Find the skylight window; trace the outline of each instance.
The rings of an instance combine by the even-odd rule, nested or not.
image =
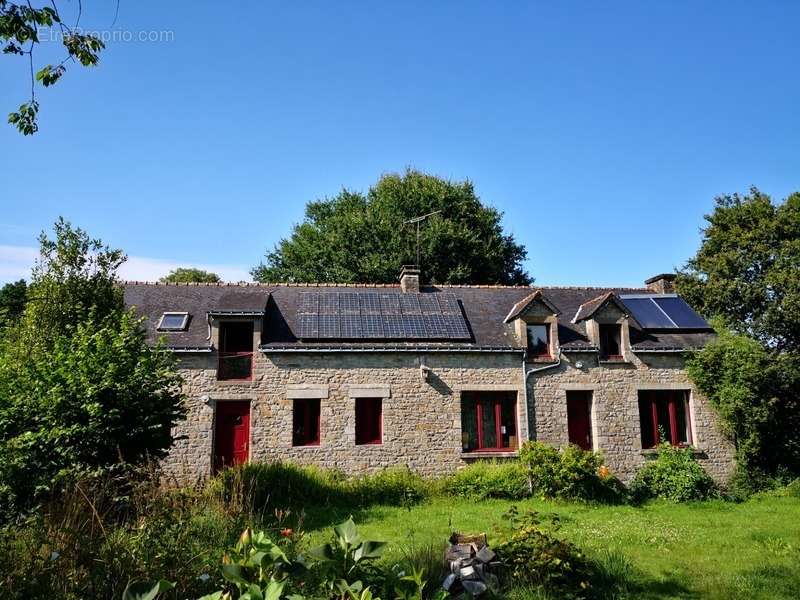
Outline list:
[[[157,326],[157,331],[185,331],[188,325],[189,313],[187,312],[164,312]]]

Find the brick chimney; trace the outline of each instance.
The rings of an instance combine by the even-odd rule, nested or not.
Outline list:
[[[404,265],[401,270],[400,279],[400,286],[403,293],[418,293],[420,290],[420,271],[415,265]]]
[[[675,289],[674,282],[676,278],[676,274],[664,273],[652,277],[644,281],[648,291],[659,294],[670,294],[675,293]]]

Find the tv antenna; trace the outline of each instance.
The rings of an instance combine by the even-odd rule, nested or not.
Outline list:
[[[420,269],[420,223],[427,219],[427,218],[442,212],[442,210],[438,210],[420,216],[414,217],[404,221],[404,224],[416,224],[416,267]]]

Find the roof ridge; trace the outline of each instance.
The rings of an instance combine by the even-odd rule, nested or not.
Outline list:
[[[290,282],[173,282],[126,280],[120,280],[121,285],[175,286],[218,287],[325,287],[364,288],[396,288],[400,287],[399,283],[340,283],[318,282],[312,283]],[[602,290],[606,292],[617,290],[628,290],[645,291],[646,287],[610,286],[551,286],[527,285],[479,284],[425,284],[420,287],[479,289],[521,289],[537,291],[542,290]]]

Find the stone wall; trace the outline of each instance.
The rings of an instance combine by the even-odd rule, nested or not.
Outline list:
[[[483,353],[431,354],[397,353],[264,354],[255,353],[253,381],[243,382],[217,381],[216,354],[181,355],[189,413],[187,419],[175,431],[180,438],[165,461],[167,474],[186,484],[206,477],[211,473],[215,404],[241,399],[251,401],[250,460],[285,460],[336,468],[355,475],[393,465],[404,465],[427,476],[450,472],[467,463],[461,449],[461,392],[471,390],[512,390],[524,398],[523,367],[520,353]],[[568,443],[566,390],[587,388],[593,392],[593,434],[595,449],[604,451],[609,468],[627,482],[646,458],[641,445],[637,389],[677,388],[691,390],[690,407],[694,444],[701,450],[699,461],[717,480],[725,480],[733,467],[733,448],[717,431],[714,414],[688,379],[678,355],[634,355],[627,364],[599,364],[596,354],[566,354],[560,366],[530,376],[527,387],[528,402],[517,401],[519,440],[526,440],[531,429],[534,438],[560,446]],[[320,446],[292,447],[292,396],[303,390],[321,396],[321,441]],[[383,401],[383,443],[379,445],[355,445],[355,396],[366,388],[381,396],[388,389]],[[422,376],[421,363],[431,369],[426,382]]]
[[[733,466],[733,446],[718,430],[715,414],[705,399],[692,384],[683,368],[684,359],[678,354],[635,354],[630,357],[630,362],[616,364],[598,361],[596,353],[565,354],[561,365],[531,378],[529,390],[529,402],[537,439],[560,446],[568,443],[566,394],[570,390],[590,390],[592,394],[592,433],[594,449],[602,451],[606,458],[606,463],[615,475],[627,483],[648,457],[654,456],[653,451],[642,451],[638,398],[638,389],[676,389],[689,391],[689,405],[693,446],[698,450],[696,457],[703,466],[717,481],[724,482],[731,473]]]
[[[506,390],[518,392],[517,407],[520,439],[527,439],[528,432],[521,357],[519,353],[484,353],[432,354],[398,353],[265,354],[257,352],[255,356],[253,381],[229,382],[216,380],[216,355],[183,355],[181,369],[185,379],[189,415],[175,433],[184,438],[177,441],[165,463],[166,472],[181,482],[189,483],[207,476],[211,470],[215,404],[232,400],[249,400],[251,404],[250,460],[285,460],[336,468],[354,474],[378,470],[391,465],[404,465],[423,474],[434,475],[454,470],[465,463],[461,450],[461,392],[468,390]],[[321,398],[321,442],[319,446],[292,447],[292,394],[304,386],[326,390],[327,396]],[[376,389],[376,396],[388,387],[388,397],[383,398],[383,443],[379,445],[355,445],[355,395],[364,395],[364,387]],[[426,380],[422,378],[421,363],[431,369]]]

